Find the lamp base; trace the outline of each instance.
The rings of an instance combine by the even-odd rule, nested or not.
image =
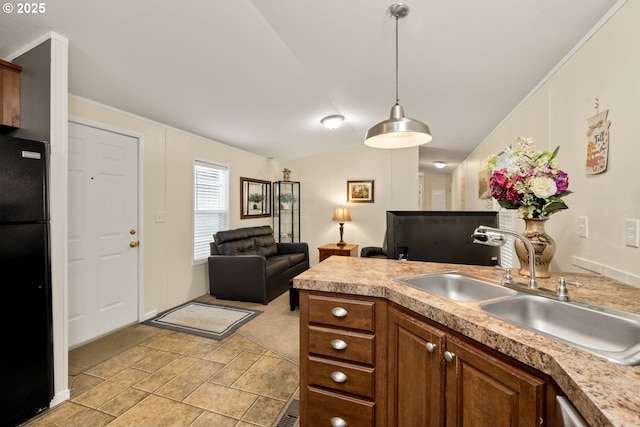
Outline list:
[[[339,223],[340,227],[340,241],[336,244],[339,246],[345,246],[346,244],[346,243],[343,239],[343,234],[344,230],[343,225],[344,227],[344,223]]]

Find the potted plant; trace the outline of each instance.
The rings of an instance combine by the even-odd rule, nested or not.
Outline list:
[[[249,195],[248,200],[249,202],[253,203],[253,209],[258,209],[258,203],[262,203],[263,199],[264,201],[264,196],[259,194],[260,193],[253,193]]]
[[[279,198],[281,203],[281,207],[284,209],[290,209],[293,202],[295,202],[295,198],[293,194],[291,193],[282,193]]]

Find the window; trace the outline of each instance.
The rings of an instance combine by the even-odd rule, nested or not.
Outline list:
[[[195,160],[194,165],[194,238],[193,255],[194,263],[205,261],[210,254],[210,243],[213,239],[213,234],[220,230],[226,229],[228,222],[228,171],[226,167]]]

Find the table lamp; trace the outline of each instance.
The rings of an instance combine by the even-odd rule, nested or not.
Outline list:
[[[347,244],[343,239],[343,230],[344,222],[351,221],[351,219],[348,208],[339,207],[334,210],[333,219],[331,220],[339,222],[340,228],[340,241],[336,244],[339,246],[343,246]]]

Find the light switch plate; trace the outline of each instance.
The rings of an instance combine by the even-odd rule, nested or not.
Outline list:
[[[158,223],[164,223],[166,220],[165,212],[163,211],[157,211],[155,214],[155,222]]]
[[[640,248],[640,219],[625,219],[625,246]]]
[[[580,216],[582,217],[578,217],[578,237],[584,238],[588,238],[588,218],[585,216]]]

